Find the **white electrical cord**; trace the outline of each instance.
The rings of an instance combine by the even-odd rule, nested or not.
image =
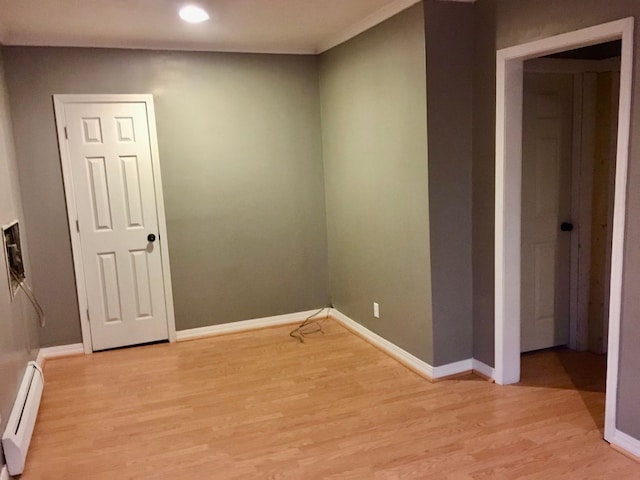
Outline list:
[[[11,268],[10,270],[11,274],[14,279],[18,285],[23,291],[34,307],[38,315],[40,325],[43,329],[46,324],[46,319],[44,311],[37,300],[32,290],[23,278],[22,281],[15,272]]]

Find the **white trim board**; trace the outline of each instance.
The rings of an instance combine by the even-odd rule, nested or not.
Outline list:
[[[634,18],[623,19],[500,50],[497,52],[496,79],[496,143],[495,188],[495,381],[500,384],[517,383],[520,377],[520,256],[522,125],[523,62],[528,59],[611,40],[622,39],[620,94],[619,101],[614,213],[610,290],[608,362],[605,419],[605,440],[616,443],[616,413],[619,359],[623,256],[631,105]]]
[[[474,358],[472,361],[472,365],[473,371],[478,373],[492,380],[494,379],[494,368]]]
[[[473,359],[467,359],[442,366],[434,367],[363,326],[336,309],[331,309],[330,316],[346,328],[351,331],[413,371],[431,380],[435,380],[450,376],[473,371]]]
[[[138,102],[146,105],[157,214],[158,230],[158,236],[161,240],[160,246],[168,332],[168,339],[171,343],[176,341],[174,309],[169,258],[169,250],[163,194],[153,95],[149,94],[92,94],[82,95],[65,94],[61,95],[53,95],[56,125],[62,170],[69,229],[71,240],[74,268],[84,350],[85,354],[93,351],[89,319],[87,314],[88,308],[85,280],[80,234],[74,227],[78,218],[75,193],[73,186],[70,153],[65,137],[65,103],[103,103]]]
[[[178,343],[179,342],[226,334],[236,333],[265,328],[267,328],[302,322],[309,317],[316,314],[315,318],[322,319],[326,317],[320,309],[311,310],[275,316],[259,318],[241,321],[177,331],[176,335]],[[322,310],[328,311],[328,308]]]
[[[468,372],[476,371],[489,378],[493,378],[493,368],[475,359],[468,359],[440,366],[434,367],[366,328],[337,310],[328,308],[324,311],[312,310],[288,314],[241,321],[177,331],[177,341],[181,342],[227,334],[237,333],[298,323],[315,314],[317,319],[331,318],[393,358],[417,373],[431,380],[435,380]]]
[[[461,374],[472,373],[473,371],[473,359],[467,359],[459,361],[439,366],[433,367],[433,380],[441,379],[452,376]]]
[[[71,41],[67,39],[52,38],[48,35],[16,33],[4,35],[4,42],[0,39],[0,43],[7,46],[60,47],[58,48],[73,47],[108,49],[139,50],[191,52],[238,53],[261,54],[311,55],[317,54],[316,48],[272,48],[256,46],[246,47],[219,45],[190,45],[186,47],[182,41],[172,41],[160,44],[143,40],[112,39],[105,41],[87,38],[76,38]]]
[[[77,343],[75,344],[63,345],[59,346],[40,348],[35,362],[42,368],[47,360],[57,358],[73,356],[85,354],[83,343]]]
[[[612,436],[609,440],[611,444],[627,453],[633,455],[636,459],[640,459],[640,440],[636,439],[633,437],[621,431],[616,428],[613,432]]]

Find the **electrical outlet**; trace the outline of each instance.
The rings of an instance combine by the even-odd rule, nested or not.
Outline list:
[[[373,314],[375,318],[380,318],[379,304],[375,302],[373,304]]]

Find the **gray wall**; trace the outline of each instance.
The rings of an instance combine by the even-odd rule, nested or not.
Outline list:
[[[611,2],[596,0],[563,0],[553,1],[527,0],[480,0],[474,7],[476,17],[474,78],[473,181],[473,241],[474,283],[474,354],[482,361],[493,364],[493,221],[495,110],[495,50],[553,35],[629,16],[640,17],[640,3],[636,0],[618,0]],[[640,394],[638,346],[640,342],[640,297],[636,291],[640,281],[640,156],[640,94],[638,42],[640,31],[636,23],[635,35],[634,78],[631,125],[631,136],[624,260],[621,348],[617,427],[636,438],[640,438],[640,410],[637,405]]]
[[[494,366],[494,236],[495,216],[494,212],[495,136],[495,20],[492,10],[486,0],[482,0],[474,5],[474,56],[472,132],[473,153],[472,174],[472,239],[473,289],[473,357],[489,365]]]
[[[471,216],[472,164],[473,14],[473,4],[428,0],[424,2],[426,43],[429,203],[433,321],[434,367],[472,357],[472,221]]]
[[[68,226],[52,104],[52,94],[115,93],[150,93],[154,95],[168,232],[177,330],[311,309],[327,304],[326,226],[316,57],[139,51],[127,50],[6,47],[6,66],[21,179],[34,271],[34,286],[49,314],[49,323],[41,335],[42,346],[81,342]]]
[[[4,431],[27,362],[35,358],[38,343],[37,320],[35,313],[29,302],[20,290],[11,301],[4,246],[0,238],[0,418],[0,433]],[[20,193],[7,94],[4,78],[2,51],[0,46],[0,226],[6,225],[18,219],[22,230],[21,241],[25,261],[27,281],[31,281],[31,271],[28,259],[28,249],[21,210]],[[5,461],[0,449],[0,469]]]
[[[349,317],[433,365],[429,239],[429,203],[427,157],[425,42],[423,6],[419,4],[322,55],[320,61],[321,107],[326,192],[330,282],[330,291],[334,305]],[[380,303],[381,319],[373,318],[373,301]]]

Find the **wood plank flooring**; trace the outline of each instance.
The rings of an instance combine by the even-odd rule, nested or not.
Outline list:
[[[168,345],[155,345],[48,361],[45,370],[46,386],[23,480],[56,479],[462,479],[640,479],[640,464],[613,450],[602,438],[604,403],[604,364],[601,357],[570,352],[550,352],[523,356],[523,383],[503,388],[471,375],[437,383],[429,383],[331,320],[324,320],[325,335],[313,337],[303,344],[288,336],[289,326]]]

